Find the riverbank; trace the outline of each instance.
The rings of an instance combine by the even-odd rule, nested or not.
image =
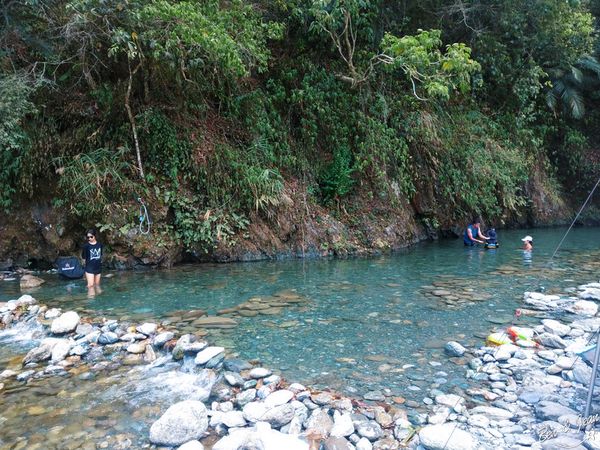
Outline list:
[[[413,449],[419,443],[428,449],[455,448],[564,448],[568,445],[596,448],[595,434],[580,428],[586,386],[592,370],[575,355],[600,325],[595,302],[600,301],[600,284],[581,285],[568,297],[526,292],[522,313],[539,317],[543,322],[532,329],[541,348],[529,348],[529,343],[518,341],[495,347],[464,348],[458,343],[446,344],[446,355],[459,367],[465,365],[468,387],[463,391],[443,392],[446,374],[440,371],[420,403],[408,402],[387,390],[369,392],[358,398],[344,396],[336,392],[316,391],[295,383],[290,384],[267,368],[228,356],[223,347],[211,346],[204,340],[205,332],[182,334],[167,323],[130,323],[100,318],[81,318],[76,312],[44,307],[29,295],[0,306],[2,326],[18,335],[25,325],[35,346],[20,361],[21,368],[2,371],[1,395],[17,395],[35,380],[58,377],[75,377],[82,383],[108,371],[131,370],[131,365],[150,366],[161,370],[165,380],[173,370],[191,375],[187,382],[195,387],[191,399],[145,419],[146,426],[138,436],[124,434],[111,440],[97,436],[94,441],[83,436],[55,436],[54,445],[68,449],[75,442],[83,448],[128,448],[142,442],[174,446],[198,439],[208,448],[236,449],[249,442],[262,441],[264,448],[308,448],[311,442],[323,442],[326,449],[395,449],[406,443]],[[198,313],[203,328],[232,326],[232,318]],[[22,440],[28,448],[42,448],[32,441]],[[183,448],[201,448],[198,443]],[[20,432],[14,429],[6,438]]]

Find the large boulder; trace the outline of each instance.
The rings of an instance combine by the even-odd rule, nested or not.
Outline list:
[[[245,428],[235,431],[219,440],[212,448],[216,450],[260,449],[263,450],[309,450],[309,444],[295,436],[285,434],[270,428],[269,424],[262,422],[258,422],[254,428]]]
[[[78,314],[74,311],[69,311],[62,314],[58,317],[54,319],[51,325],[51,332],[55,334],[62,334],[71,332],[75,330],[79,324],[80,318]]]
[[[444,424],[426,426],[419,431],[420,444],[429,450],[475,450],[477,447],[477,440],[469,433],[459,428],[457,423],[448,423]]]
[[[200,439],[208,428],[208,417],[205,405],[201,402],[192,400],[186,400],[173,405],[150,427],[150,440],[153,444],[169,446],[178,446],[192,440]]]

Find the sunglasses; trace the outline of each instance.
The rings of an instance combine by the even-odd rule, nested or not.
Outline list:
[[[89,240],[94,238],[94,236],[92,235],[88,235],[85,237]]]

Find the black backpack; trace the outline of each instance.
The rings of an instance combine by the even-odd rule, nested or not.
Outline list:
[[[58,269],[58,273],[63,277],[69,279],[77,279],[82,278],[84,274],[84,270],[80,262],[79,258],[72,256],[68,257],[61,257],[57,258],[56,262]]]

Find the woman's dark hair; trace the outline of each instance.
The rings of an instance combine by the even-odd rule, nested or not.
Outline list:
[[[86,236],[89,235],[94,235],[92,236],[97,237],[97,233],[95,229],[93,228],[91,228],[86,231]]]
[[[475,224],[480,223],[481,225],[481,218],[479,216],[475,216],[473,219],[472,224]]]

